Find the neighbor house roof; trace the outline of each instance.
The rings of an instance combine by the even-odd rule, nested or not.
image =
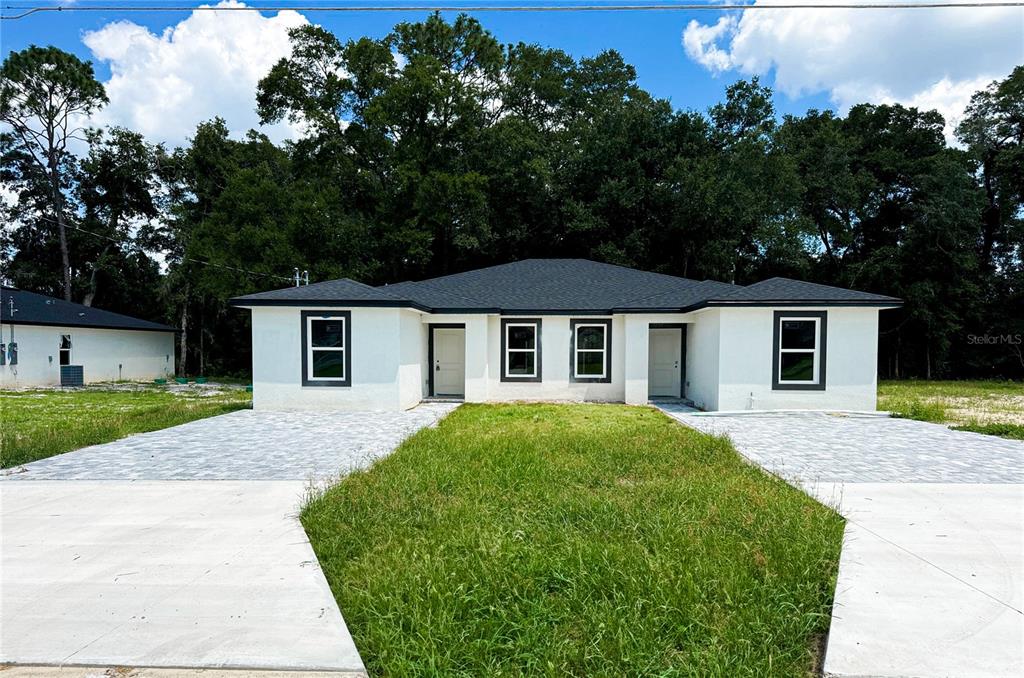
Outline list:
[[[175,331],[174,327],[59,299],[3,285],[0,289],[0,324],[35,325],[130,330]]]
[[[401,306],[432,312],[527,314],[540,313],[606,314],[629,312],[684,312],[712,306],[798,305],[856,305],[882,307],[898,306],[901,302],[895,298],[775,277],[746,287],[715,281],[700,281],[581,259],[529,259],[416,282],[410,281],[375,288],[345,279],[242,296],[231,300],[232,305],[245,307],[271,305],[300,306]]]

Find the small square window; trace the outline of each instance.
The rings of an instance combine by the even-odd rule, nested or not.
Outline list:
[[[508,340],[507,347],[510,349],[518,349],[531,350],[535,348],[536,342],[536,327],[532,325],[508,325]]]
[[[311,320],[312,332],[312,347],[344,347],[344,320],[319,320],[315,319]]]
[[[512,375],[533,376],[535,373],[535,356],[533,352],[510,352],[508,356],[508,373]]]
[[[814,349],[816,342],[816,331],[817,323],[813,320],[783,320],[781,324],[781,330],[780,347],[783,349]]]
[[[814,358],[813,353],[783,353],[780,357],[780,382],[794,381],[803,382],[810,382],[814,380]]]
[[[577,376],[591,376],[598,377],[603,375],[604,369],[604,356],[603,352],[579,352],[577,355],[577,363],[576,368]]]

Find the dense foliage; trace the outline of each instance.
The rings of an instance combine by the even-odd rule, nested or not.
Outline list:
[[[276,64],[257,87],[258,111],[264,123],[286,121],[304,131],[296,141],[277,145],[255,131],[234,139],[219,118],[200,125],[186,148],[168,150],[122,128],[90,132],[81,158],[62,151],[44,173],[24,140],[11,131],[1,135],[3,181],[18,196],[4,232],[2,275],[17,285],[62,296],[66,271],[73,297],[111,309],[168,321],[187,330],[181,341],[187,372],[243,372],[248,369],[248,321],[224,304],[230,296],[287,285],[293,269],[308,270],[313,281],[346,276],[373,283],[416,279],[529,257],[584,257],[699,279],[712,278],[741,284],[779,274],[902,297],[907,307],[883,314],[880,373],[895,376],[1022,376],[1021,336],[1024,330],[1024,66],[976,94],[957,130],[958,145],[947,144],[940,114],[896,105],[858,105],[844,115],[815,110],[779,119],[769,90],[754,79],[729,86],[725,100],[705,113],[677,110],[637,86],[635,70],[613,51],[577,60],[561,51],[528,44],[502,45],[475,20],[462,15],[450,23],[436,15],[421,23],[402,23],[383,40],[360,39],[343,44],[322,28],[308,25],[292,30],[292,55]],[[6,80],[0,84],[0,109],[6,117],[32,115]],[[76,63],[76,80],[91,106],[105,99],[86,64]],[[30,61],[22,51],[7,57],[4,79]],[[59,224],[66,222],[69,260],[62,264]],[[165,273],[148,253],[165,252]],[[58,59],[58,49],[34,57]]]

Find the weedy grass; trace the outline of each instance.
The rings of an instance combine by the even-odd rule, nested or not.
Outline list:
[[[785,676],[809,675],[816,665],[822,634],[827,632],[843,529],[841,516],[744,461],[726,440],[691,431],[653,409],[610,405],[463,405],[435,428],[422,430],[371,469],[353,474],[308,503],[300,517],[371,675]]]
[[[905,381],[884,381],[879,384],[878,409],[891,411],[896,416],[938,423],[953,424],[952,428],[1012,438],[1024,437],[1024,383],[1009,381],[926,381],[909,380]]]
[[[1011,439],[1024,440],[1024,425],[1006,424],[993,423],[991,424],[974,424],[959,425],[950,427],[956,430],[960,430],[997,436]]]
[[[176,390],[154,386],[113,384],[108,388],[98,387],[70,390],[46,390],[0,391],[0,468],[6,468],[45,458],[90,445],[108,442],[136,433],[152,431],[252,406],[251,396],[242,389],[219,390],[199,389],[194,391]]]

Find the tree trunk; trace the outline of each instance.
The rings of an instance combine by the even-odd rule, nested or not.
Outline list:
[[[202,309],[200,313],[199,340],[199,370],[198,375],[201,376],[205,375],[205,315]]]
[[[50,179],[53,202],[54,214],[57,220],[63,272],[64,300],[68,302],[72,301],[72,293],[70,260],[66,229],[66,224],[63,207],[63,198],[61,194],[57,163],[56,152],[51,149],[49,159]]]
[[[182,304],[182,309],[180,319],[179,358],[178,376],[186,376],[187,356],[187,352],[188,346],[187,342],[188,316],[188,295],[189,289],[186,285],[185,292],[185,297]]]

